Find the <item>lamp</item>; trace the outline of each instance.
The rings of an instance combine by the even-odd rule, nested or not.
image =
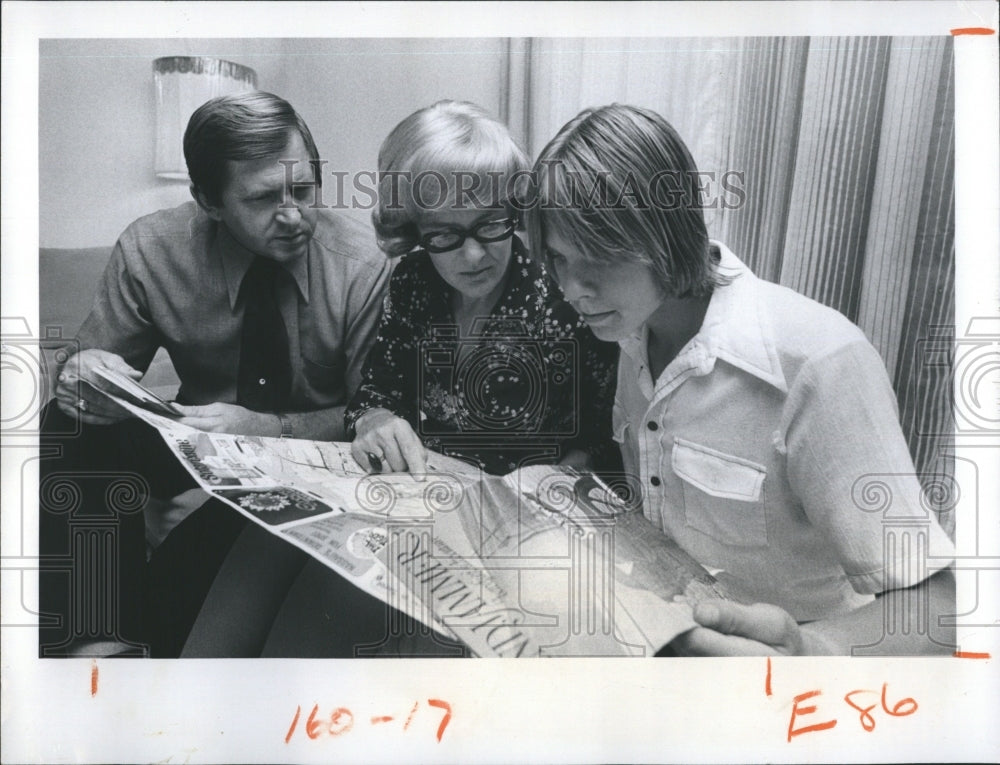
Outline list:
[[[173,56],[154,59],[153,65],[156,96],[156,139],[155,174],[164,179],[188,180],[182,145],[184,132],[191,115],[198,107],[213,97],[257,90],[257,74],[253,69],[233,62],[207,57]]]

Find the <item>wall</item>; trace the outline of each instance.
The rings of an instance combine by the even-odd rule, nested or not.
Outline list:
[[[374,170],[378,147],[390,128],[414,109],[442,98],[470,99],[497,113],[500,109],[506,50],[504,39],[393,40],[360,39],[110,40],[45,40],[40,43],[39,98],[39,239],[41,247],[81,247],[111,244],[127,224],[141,215],[188,200],[187,183],[158,179],[154,174],[155,113],[152,60],[165,55],[204,55],[227,59],[256,69],[259,86],[287,98],[304,116],[331,171]],[[371,211],[356,209],[348,212],[367,221]]]

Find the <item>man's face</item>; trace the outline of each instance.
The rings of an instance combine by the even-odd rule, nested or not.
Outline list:
[[[291,262],[305,254],[316,225],[317,209],[310,206],[315,198],[314,176],[309,154],[300,135],[294,130],[286,147],[278,154],[261,159],[227,162],[228,177],[218,206],[205,208],[212,218],[224,224],[235,239],[253,253],[283,263]],[[291,175],[292,183],[288,182],[286,167],[277,160],[295,160]]]
[[[566,300],[583,318],[597,338],[607,341],[620,341],[634,333],[664,304],[664,297],[650,268],[639,263],[627,261],[611,262],[599,262],[586,258],[558,233],[551,232],[546,235],[545,245],[556,277]]]

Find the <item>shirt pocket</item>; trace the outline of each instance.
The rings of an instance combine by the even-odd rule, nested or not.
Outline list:
[[[303,374],[310,388],[319,393],[330,395],[342,389],[344,384],[344,366],[333,357],[323,360],[327,363],[319,363],[302,355],[302,364]]]
[[[743,547],[767,545],[767,534],[764,496],[765,467],[739,457],[734,456],[676,437],[671,453],[671,468],[682,481],[685,519],[686,524],[724,544]]]

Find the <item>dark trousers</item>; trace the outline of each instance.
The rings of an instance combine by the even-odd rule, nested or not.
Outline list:
[[[106,426],[88,426],[65,414],[52,401],[42,410],[39,476],[39,656],[74,656],[82,646],[107,643],[120,655],[151,656],[177,656],[219,566],[245,522],[241,515],[217,502],[207,503],[176,527],[147,563],[143,508],[150,497],[168,498],[197,486],[154,429],[135,418]]]

